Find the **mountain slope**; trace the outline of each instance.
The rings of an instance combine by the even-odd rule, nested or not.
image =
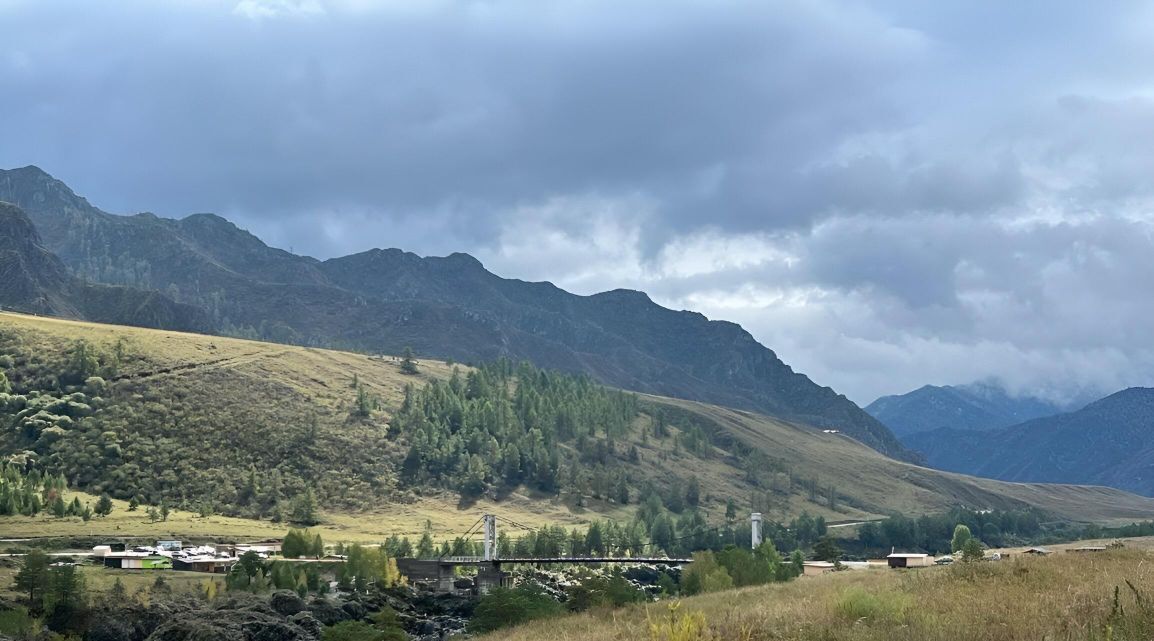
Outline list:
[[[951,430],[941,430],[912,435],[907,439],[910,446],[926,454],[929,464],[944,469],[1013,481],[1050,482],[1099,484],[1147,495],[1154,495],[1154,388],[1131,388],[1111,395],[1074,412],[1033,420],[1007,428],[980,433]]]
[[[77,414],[61,432],[35,424],[40,436],[30,446],[25,428],[4,431],[1,454],[23,452],[64,473],[82,489],[131,496],[134,483],[147,501],[195,507],[209,501],[228,513],[255,515],[256,503],[289,505],[309,486],[328,510],[337,513],[414,500],[439,501],[446,513],[457,513],[458,495],[433,486],[406,484],[402,470],[414,432],[396,432],[408,382],[420,387],[451,379],[451,366],[422,359],[418,376],[401,375],[396,362],[364,355],[227,338],[0,314],[0,349],[16,356],[8,375],[17,391],[51,378],[45,374],[67,365],[74,341],[83,339],[99,353],[120,345],[125,356],[87,409],[65,404],[59,410]],[[554,514],[629,516],[643,487],[651,483],[663,494],[696,476],[701,486],[701,506],[711,518],[720,518],[730,497],[743,509],[751,495],[760,496],[771,518],[780,519],[806,511],[833,519],[860,519],[896,511],[908,514],[942,511],[955,506],[998,509],[1036,507],[1066,520],[1118,522],[1154,518],[1154,500],[1106,488],[1006,483],[924,468],[893,460],[840,434],[747,412],[682,400],[644,396],[633,428],[617,437],[602,464],[584,457],[603,449],[602,435],[583,452],[570,441],[555,442],[563,457],[581,456],[586,471],[600,471],[552,495],[505,488],[501,505],[537,506]],[[624,479],[631,495],[627,504],[596,496],[598,475]],[[351,416],[358,394],[354,379],[382,403],[367,419]],[[662,415],[668,433],[661,437],[651,427],[654,413]],[[833,510],[824,497],[825,488],[833,488],[840,500]],[[815,499],[806,495],[810,481],[822,488]],[[42,420],[26,413],[24,422]]]
[[[886,425],[900,438],[913,434],[942,428],[961,430],[986,430],[1005,427],[1036,418],[1058,414],[1063,411],[1058,405],[1042,399],[1027,396],[1013,397],[998,385],[980,382],[961,386],[926,386],[902,395],[887,396],[879,398],[865,407],[865,411]]]
[[[58,259],[43,247],[34,225],[19,207],[0,201],[0,305],[24,311],[105,322],[206,332],[211,326],[207,318],[197,309],[175,303],[159,293],[142,291],[125,287],[97,285],[82,282],[72,276]]]
[[[206,213],[174,221],[147,214],[119,217],[100,211],[42,170],[30,167],[0,172],[0,197],[25,206],[51,250],[72,270],[90,280],[157,290],[201,309],[221,332],[299,344],[345,347],[395,353],[410,345],[420,353],[465,362],[489,361],[499,357],[528,360],[540,366],[591,374],[604,383],[628,389],[729,405],[844,431],[879,451],[899,457],[910,456],[889,430],[846,398],[796,372],[737,325],[662,308],[638,292],[614,291],[583,298],[550,285],[498,278],[469,256],[456,254],[443,258],[423,258],[397,250],[377,250],[323,262],[271,248],[223,219]]]

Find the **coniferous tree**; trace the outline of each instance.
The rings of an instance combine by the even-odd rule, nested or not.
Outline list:
[[[35,613],[43,612],[43,601],[46,593],[51,588],[48,573],[50,562],[49,557],[37,548],[25,555],[20,569],[15,577],[15,589],[28,594],[27,601],[30,609]]]
[[[405,374],[414,375],[418,373],[418,368],[413,351],[410,347],[405,347],[403,353],[400,367],[400,371]]]
[[[113,508],[111,497],[106,493],[102,493],[96,505],[95,512],[99,517],[106,517],[112,512]]]
[[[699,482],[696,476],[691,476],[687,484],[685,499],[686,504],[691,507],[697,507],[700,502],[700,487]]]

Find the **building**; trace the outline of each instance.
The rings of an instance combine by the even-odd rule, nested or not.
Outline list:
[[[887,560],[889,568],[904,568],[925,567],[934,566],[935,558],[930,555],[921,553],[894,553],[887,556]]]
[[[807,561],[803,563],[803,576],[819,576],[835,570],[836,566],[834,563],[825,561]]]
[[[156,544],[156,549],[160,551],[180,551],[182,548],[182,542],[178,540],[159,540]]]
[[[234,544],[224,547],[224,551],[228,552],[232,555],[238,557],[246,552],[252,551],[263,557],[280,555],[283,541],[275,539],[270,539],[255,542]]]
[[[1022,554],[1034,555],[1041,556],[1049,555],[1051,551],[1043,547],[1033,547],[1023,551]]]
[[[238,560],[236,557],[221,557],[204,555],[202,556],[175,556],[172,560],[172,567],[177,570],[192,571],[221,574],[227,573]]]
[[[144,570],[153,569],[173,569],[173,560],[169,557],[153,554],[145,554],[130,552],[106,554],[103,558],[105,567],[125,569],[140,569]]]

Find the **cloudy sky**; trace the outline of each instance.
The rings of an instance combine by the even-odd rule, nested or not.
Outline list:
[[[1154,5],[1138,2],[918,0],[863,1],[595,0],[122,0],[112,3],[0,0],[0,167],[40,165],[106,210],[179,216],[204,211],[220,212],[275,245],[323,258],[379,247],[399,247],[427,255],[467,250],[501,275],[556,283],[581,294],[619,287],[643,289],[662,304],[739,322],[798,369],[860,402],[921,386],[999,377],[1013,390],[1064,396],[1154,383]]]

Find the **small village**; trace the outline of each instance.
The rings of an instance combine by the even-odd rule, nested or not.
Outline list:
[[[93,562],[106,568],[124,570],[168,570],[198,572],[210,574],[227,574],[245,553],[252,553],[262,560],[281,557],[282,541],[277,538],[253,542],[212,545],[185,545],[179,540],[157,540],[153,546],[111,543],[94,546],[89,554]],[[804,561],[802,577],[814,577],[837,571],[855,571],[897,569],[909,569],[951,565],[955,562],[954,556],[949,554],[937,556],[925,553],[895,552],[883,559],[832,561]],[[1065,553],[1080,554],[1103,552],[1113,547],[1123,547],[1122,541],[1114,541],[1107,545],[1081,545],[1064,549]],[[1027,556],[1047,556],[1057,551],[1035,545],[1015,553]],[[982,561],[993,562],[1008,560],[1014,553],[1007,551],[992,551],[983,556]],[[321,558],[293,559],[297,562],[342,562],[347,557],[337,554],[328,554]]]
[[[280,555],[282,542],[277,539],[243,544],[229,544],[216,547],[207,545],[185,546],[178,540],[158,540],[154,546],[128,546],[124,543],[112,543],[93,547],[91,554],[93,560],[107,568],[134,570],[170,570],[202,572],[216,574],[226,574],[239,560],[241,555],[251,551],[263,559]]]

